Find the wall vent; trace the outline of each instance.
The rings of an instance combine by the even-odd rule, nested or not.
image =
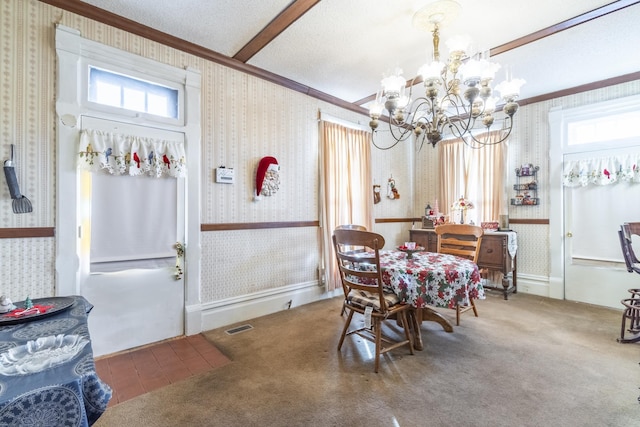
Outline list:
[[[233,335],[247,330],[253,329],[253,327],[251,325],[247,324],[246,325],[242,325],[225,331],[225,333],[229,335]]]

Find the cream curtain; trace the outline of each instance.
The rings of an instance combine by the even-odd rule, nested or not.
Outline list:
[[[464,195],[469,199],[467,184],[468,163],[465,148],[468,148],[461,138],[437,143],[440,168],[440,183],[438,200],[439,210],[447,215],[454,215],[450,208],[454,201]],[[449,221],[455,221],[458,219],[450,216]]]
[[[486,138],[488,145],[484,145],[479,148],[472,148],[461,139],[442,142],[438,143],[438,152],[441,169],[440,185],[439,192],[439,208],[450,215],[450,221],[459,222],[459,212],[452,212],[450,208],[453,202],[462,196],[474,203],[476,209],[468,210],[465,214],[465,222],[472,220],[478,225],[483,221],[498,221],[499,215],[505,211],[506,205],[506,200],[504,188],[507,147],[506,143],[493,143],[500,139],[500,132],[491,132]]]
[[[373,200],[372,181],[370,132],[351,128],[327,121],[320,120],[321,160],[321,193],[323,244],[327,290],[332,291],[341,287],[338,271],[332,244],[332,234],[336,226],[344,224],[358,224],[366,226],[368,230],[372,229],[373,222],[372,213]]]

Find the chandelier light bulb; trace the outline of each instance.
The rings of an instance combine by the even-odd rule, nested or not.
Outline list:
[[[519,97],[520,91],[521,86],[526,82],[522,79],[512,79],[510,80],[506,80],[496,86],[495,88],[501,95],[502,99],[508,102],[513,100]]]
[[[372,102],[369,108],[369,113],[371,117],[379,118],[384,108],[384,104],[380,102],[376,101]]]
[[[423,79],[426,83],[427,80],[436,80],[440,81],[441,75],[444,70],[446,65],[439,61],[434,61],[424,65],[419,68],[418,73]]]
[[[459,55],[457,54],[465,55],[469,48],[471,44],[471,40],[469,36],[465,35],[458,35],[451,38],[446,41],[447,48],[449,49],[450,55]]]
[[[501,68],[501,65],[497,63],[489,61],[485,59],[481,59],[480,62],[482,65],[481,80],[493,80],[497,71]]]
[[[477,83],[480,81],[483,71],[484,65],[481,61],[471,58],[461,66],[459,70],[462,75],[462,79],[464,83],[468,85],[472,83]]]
[[[496,110],[497,100],[499,100],[495,97],[490,97],[484,100],[484,109],[485,113],[492,113]]]
[[[392,95],[399,96],[401,88],[405,87],[406,82],[402,75],[402,70],[396,68],[395,74],[387,77],[383,78],[381,82],[384,94],[387,95]]]

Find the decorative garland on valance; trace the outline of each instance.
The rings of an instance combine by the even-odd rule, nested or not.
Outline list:
[[[186,157],[183,142],[159,140],[151,138],[132,136],[86,129],[81,131],[79,149],[78,167],[81,169],[118,175],[125,175],[136,176],[143,175],[159,177],[186,177]]]
[[[590,184],[599,185],[607,185],[619,182],[640,183],[640,154],[632,154],[628,155],[622,155],[603,158],[596,158],[570,161],[565,164],[563,176],[563,185],[569,187],[586,186]]]

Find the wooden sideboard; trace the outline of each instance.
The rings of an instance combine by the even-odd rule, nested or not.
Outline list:
[[[480,268],[503,273],[502,286],[490,286],[484,285],[485,289],[490,289],[502,291],[506,301],[510,293],[517,293],[517,255],[512,258],[509,253],[508,248],[508,234],[504,232],[492,232],[483,235],[477,264]],[[420,246],[424,246],[428,252],[437,252],[437,235],[433,229],[412,229],[410,232],[410,241],[414,241]]]

